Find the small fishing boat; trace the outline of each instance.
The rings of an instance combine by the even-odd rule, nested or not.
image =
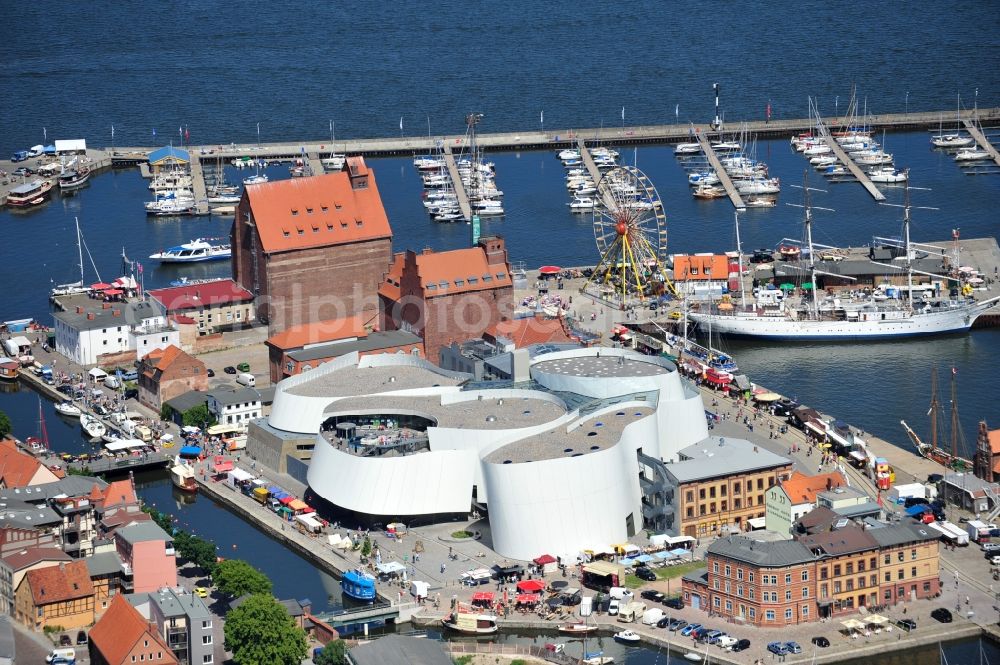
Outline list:
[[[442,625],[451,630],[465,634],[486,635],[497,633],[499,628],[496,615],[459,611],[450,613],[442,619]]]
[[[370,602],[376,599],[375,578],[359,569],[346,571],[341,581],[341,589],[344,595],[357,600]]]
[[[604,656],[602,651],[595,652],[586,652],[582,660],[583,665],[611,665],[614,661],[613,657],[608,656]]]
[[[598,630],[598,625],[591,625],[583,623],[573,623],[571,624],[563,624],[559,626],[558,631],[563,634],[589,634]]]
[[[46,197],[53,187],[52,181],[46,180],[34,180],[34,181],[20,185],[11,189],[7,195],[6,206],[25,208],[39,205],[44,202]]]
[[[641,641],[641,637],[636,633],[630,630],[626,630],[614,634],[614,640],[626,644],[636,644]]]
[[[82,413],[81,409],[68,400],[55,405],[54,410],[64,416],[77,418],[81,417]]]
[[[81,167],[76,169],[66,171],[59,175],[58,180],[58,185],[61,191],[73,191],[82,188],[88,181],[92,171],[87,167]]]
[[[80,417],[81,427],[90,439],[99,439],[106,434],[107,429],[103,422],[95,416],[91,414],[83,413]]]
[[[184,491],[192,492],[197,491],[197,483],[195,479],[195,473],[194,468],[178,457],[175,460],[169,471],[172,484],[180,489]]]
[[[198,238],[190,242],[161,251],[150,256],[151,259],[166,263],[184,263],[220,260],[228,260],[232,255],[230,245],[226,244],[212,245],[208,239]]]
[[[703,662],[705,657],[701,654],[691,651],[684,653],[684,658],[689,661],[694,662]]]

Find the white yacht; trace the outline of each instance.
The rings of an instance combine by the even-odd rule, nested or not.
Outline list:
[[[702,150],[700,143],[681,143],[675,146],[674,151],[675,155],[688,155],[700,153]]]
[[[82,413],[81,409],[70,401],[65,401],[55,405],[54,407],[55,411],[64,416],[77,418],[81,417]]]
[[[596,205],[595,201],[590,197],[582,196],[576,196],[571,202],[566,204],[570,207],[571,212],[588,212],[593,210]]]
[[[212,245],[208,240],[199,238],[184,244],[170,248],[154,254],[149,258],[165,263],[184,263],[220,260],[228,260],[231,256],[231,249],[229,244]]]
[[[869,171],[868,176],[872,182],[881,183],[900,183],[908,181],[908,171],[896,169],[890,166],[885,166]]]
[[[738,180],[733,183],[740,194],[775,194],[780,192],[780,181],[775,177],[770,179],[760,179]]]
[[[976,148],[968,149],[961,150],[956,154],[954,159],[959,162],[964,161],[974,161],[987,160],[992,158],[992,155],[987,151]]]
[[[973,143],[974,138],[957,134],[949,134],[931,137],[931,142],[935,147],[946,148],[955,148],[968,146]]]
[[[893,155],[882,150],[866,150],[851,154],[851,159],[859,165],[867,166],[876,165],[891,164],[893,160]]]
[[[107,433],[107,429],[103,422],[95,416],[91,414],[83,413],[80,417],[81,427],[90,439],[98,439],[102,437]]]
[[[244,185],[253,185],[267,183],[268,181],[268,176],[265,174],[259,174],[259,173],[243,179]]]

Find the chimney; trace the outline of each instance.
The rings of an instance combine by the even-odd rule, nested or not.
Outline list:
[[[428,246],[428,247],[423,248],[422,253],[422,254],[426,255],[431,254],[434,252],[433,248],[432,248]]]
[[[120,317],[121,315],[121,310],[116,309],[112,311],[113,318],[114,317]]]
[[[77,314],[81,314],[84,312],[84,308],[81,306],[77,306],[76,308],[76,312]]]
[[[828,477],[827,479],[826,486],[827,491],[831,490],[832,488],[832,477]]]
[[[507,261],[507,253],[505,247],[505,242],[501,236],[485,236],[479,239],[478,246],[485,251],[488,264],[497,266],[506,265]]]
[[[753,452],[756,453],[758,453],[758,447],[755,445],[753,448]]]
[[[103,304],[102,302],[102,309],[106,310],[111,308],[112,304],[108,302],[104,302]]]
[[[93,320],[96,318],[95,317],[94,313],[90,312],[88,312],[86,316],[87,320]]]

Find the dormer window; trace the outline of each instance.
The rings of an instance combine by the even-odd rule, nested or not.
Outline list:
[[[292,209],[291,211],[291,215],[293,216],[297,216],[299,212],[297,209]]]
[[[313,213],[313,208],[309,207],[307,207],[306,211],[308,215],[312,215]]]
[[[321,205],[321,210],[323,213],[327,213],[329,209],[328,206],[324,205],[322,207]]]
[[[282,231],[283,237],[287,237],[286,238],[290,236],[290,233],[288,229],[284,229],[283,227]]]

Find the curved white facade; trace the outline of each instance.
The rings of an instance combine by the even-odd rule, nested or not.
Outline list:
[[[535,356],[530,374],[541,390],[503,388],[462,391],[464,376],[438,369],[423,360],[394,354],[361,358],[350,355],[279,383],[268,424],[279,431],[316,434],[316,443],[308,474],[310,488],[335,506],[365,514],[396,519],[470,512],[473,498],[487,505],[494,550],[507,557],[526,561],[543,553],[573,553],[601,544],[622,541],[643,528],[638,452],[669,462],[680,449],[704,440],[708,434],[702,399],[667,360],[614,349],[582,349]],[[329,442],[319,430],[328,419],[380,415],[418,415],[427,420],[427,444],[417,453],[367,456]],[[580,409],[566,407],[560,393],[575,394],[571,402]]]

